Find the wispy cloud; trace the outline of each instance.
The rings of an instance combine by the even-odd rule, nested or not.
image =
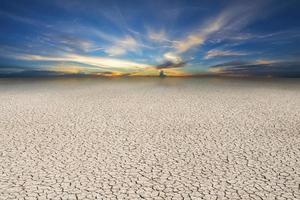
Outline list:
[[[214,18],[210,19],[194,32],[189,34],[184,38],[174,43],[173,48],[174,46],[174,51],[169,53],[175,54],[179,56],[195,47],[203,45],[206,41],[213,38],[217,33],[219,34],[231,32],[239,30],[244,27],[249,23],[256,18],[255,14],[261,7],[260,3],[251,3],[253,4],[243,2],[238,4],[232,5],[229,6],[225,9],[218,15]],[[227,54],[227,55],[235,53],[231,52],[220,52],[214,51],[216,52],[208,52],[206,57],[207,59],[214,56],[219,56]]]
[[[138,51],[141,46],[134,38],[130,36],[126,36],[126,37],[118,39],[115,39],[112,46],[107,48],[105,51],[108,55],[113,56],[123,55],[127,53],[128,52],[134,52]]]
[[[130,61],[125,60],[108,58],[104,57],[86,56],[74,54],[66,54],[60,57],[52,56],[47,56],[35,55],[25,54],[23,55],[18,55],[17,58],[21,60],[36,61],[43,61],[64,62],[75,62],[94,66],[98,66],[103,68],[114,69],[119,69],[121,68],[131,70],[141,69],[146,68],[151,66],[147,64],[138,63]]]
[[[97,67],[83,66],[77,65],[75,64],[61,63],[50,67],[49,70],[49,71],[53,71],[62,73],[67,74],[91,74],[101,72],[102,70]]]
[[[185,39],[181,41],[177,42],[174,45],[175,50],[176,48],[176,53],[178,54],[183,53],[189,50],[194,47],[195,47],[204,43],[205,39],[205,37],[200,34],[199,35],[195,34],[196,35],[191,34],[193,35],[190,35]]]
[[[261,60],[257,60],[259,61],[242,62],[238,61],[219,64],[214,66],[209,67],[209,72],[214,73],[212,74],[231,76],[263,76],[286,77],[300,77],[300,62],[298,61],[291,61]]]
[[[51,33],[46,33],[41,36],[42,41],[47,43],[48,44],[69,52],[90,52],[99,50],[104,48],[102,48],[96,45],[94,41],[73,34],[61,32],[53,32]]]
[[[166,62],[165,62],[157,66],[156,65],[156,69],[161,69],[176,68],[180,68],[185,66],[186,64],[187,63],[182,61],[182,62],[175,63],[168,61]]]
[[[176,54],[171,52],[168,52],[164,54],[164,59],[173,63],[178,63],[182,62],[182,58]]]
[[[15,21],[27,24],[35,26],[43,26],[47,27],[50,26],[46,24],[41,22],[42,21],[36,20],[38,19],[31,18],[24,16],[19,15],[0,10],[0,16],[2,16],[10,19]]]
[[[167,41],[167,37],[165,31],[163,30],[158,31],[148,30],[148,35],[149,39],[157,42]]]
[[[113,47],[109,47],[104,50],[109,56],[117,56],[126,54],[127,50],[125,48],[118,46],[111,46]]]
[[[237,51],[227,50],[222,50],[214,49],[209,51],[208,51],[205,56],[204,59],[209,59],[217,57],[232,56],[244,56],[249,54],[249,53]]]
[[[149,28],[147,28],[148,32],[147,30],[148,39],[151,41],[156,42],[163,46],[165,46],[172,47],[172,46],[176,41],[170,39],[165,29],[155,30],[152,28],[147,27]]]
[[[130,32],[120,34],[119,32],[110,33],[106,31],[98,29],[99,28],[89,26],[81,25],[75,25],[77,26],[72,26],[67,29],[69,35],[76,33],[80,30],[79,42],[82,42],[76,45],[83,43],[83,45],[89,45],[89,41],[91,44],[89,48],[88,47],[86,52],[98,51],[102,51],[108,55],[116,57],[125,55],[129,53],[139,53],[145,48],[151,48],[145,44],[138,38],[134,34],[130,34]],[[88,40],[85,38],[89,38]]]

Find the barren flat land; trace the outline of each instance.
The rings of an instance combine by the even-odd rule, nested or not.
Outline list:
[[[300,81],[296,79],[266,79],[248,80],[221,78],[128,78],[98,79],[80,78],[52,79],[0,79],[0,199],[155,199],[283,199],[300,199]]]

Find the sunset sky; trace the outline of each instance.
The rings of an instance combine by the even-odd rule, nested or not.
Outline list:
[[[117,76],[158,76],[162,69],[167,76],[218,75],[245,76],[277,76],[300,77],[300,0],[261,0],[247,1],[241,0],[231,1],[227,0],[169,1],[158,1],[92,0],[87,1],[73,0],[2,0],[0,8],[0,76],[32,76],[82,75]]]

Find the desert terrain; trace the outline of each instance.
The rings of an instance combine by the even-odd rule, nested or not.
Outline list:
[[[300,199],[300,80],[285,79],[249,80],[218,78],[164,78],[100,79],[69,78],[65,79],[25,79],[0,79],[0,199],[64,199],[218,199],[295,199]]]

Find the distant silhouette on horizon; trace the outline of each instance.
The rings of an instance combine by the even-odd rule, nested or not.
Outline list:
[[[163,78],[166,77],[166,76],[163,70],[161,70],[159,76],[159,77]]]

